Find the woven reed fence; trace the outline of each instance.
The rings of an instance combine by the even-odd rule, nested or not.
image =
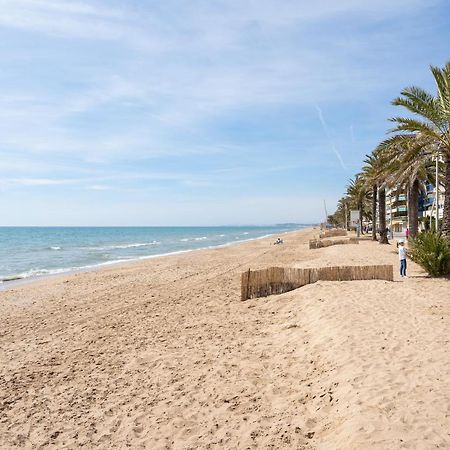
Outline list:
[[[309,241],[309,249],[315,249],[337,245],[355,244],[359,244],[359,240],[355,238],[351,238],[347,239],[327,240],[322,240],[314,239]]]
[[[333,229],[331,230],[327,230],[321,233],[320,233],[319,237],[322,238],[332,237],[347,236],[347,231],[343,229]]]
[[[241,300],[244,301],[252,298],[265,297],[270,295],[279,294],[293,290],[308,284],[314,283],[320,280],[325,281],[342,281],[365,280],[372,280],[376,279],[380,280],[393,281],[393,265],[374,265],[372,266],[342,266],[318,268],[291,268],[273,267],[266,269],[253,271],[249,270],[241,274]]]

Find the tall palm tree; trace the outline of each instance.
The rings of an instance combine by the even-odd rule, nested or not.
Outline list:
[[[386,185],[382,184],[379,188],[378,192],[379,216],[379,223],[380,233],[379,244],[388,244],[388,238],[386,222]]]
[[[338,209],[341,213],[342,219],[342,226],[347,228],[348,230],[348,219],[349,205],[350,201],[348,197],[344,195],[338,202]]]
[[[364,161],[365,165],[363,167],[362,172],[362,176],[367,187],[372,190],[371,198],[372,202],[372,240],[376,241],[377,239],[376,227],[377,219],[378,184],[380,182],[381,178],[382,171],[381,160],[378,153],[374,150],[370,155],[366,155],[366,159]]]
[[[422,139],[421,134],[399,134],[381,143],[379,147],[384,153],[385,160],[388,161],[385,168],[386,179],[390,186],[402,189],[408,191],[408,205],[407,205],[410,234],[414,236],[418,233],[419,217],[419,213],[418,209],[420,192],[426,190],[425,181],[435,183],[434,168],[432,160],[434,149],[429,147],[427,139]]]
[[[404,89],[399,97],[393,100],[393,105],[402,106],[415,115],[415,118],[395,117],[390,120],[397,124],[393,132],[420,133],[422,138],[427,140],[430,147],[434,146],[444,161],[445,170],[444,179],[444,186],[445,190],[443,219],[442,226],[442,233],[450,238],[450,61],[442,68],[431,66],[431,71],[436,85],[437,93],[433,95],[418,87],[409,87]]]
[[[369,189],[368,189],[363,177],[362,174],[357,174],[354,179],[349,180],[349,184],[347,187],[347,194],[350,200],[354,203],[356,207],[359,211],[359,219],[361,234],[362,232],[362,226],[364,215],[366,212],[366,204],[371,194]]]
[[[388,238],[386,222],[386,195],[387,177],[389,173],[388,169],[391,157],[390,148],[385,141],[379,144],[375,150],[365,159],[366,165],[363,171],[366,175],[366,183],[372,184],[373,195],[375,192],[375,186],[378,196],[378,209],[379,231],[380,236],[379,239],[380,244],[388,244]],[[374,217],[376,218],[376,203],[372,201],[372,207],[375,211]],[[373,229],[372,234],[372,238],[376,241],[376,233]],[[374,218],[373,222],[375,225],[376,221]]]
[[[338,202],[336,211],[331,215],[328,217],[329,221],[332,225],[345,227],[345,225],[347,222],[347,214],[349,199],[346,197],[342,197]]]

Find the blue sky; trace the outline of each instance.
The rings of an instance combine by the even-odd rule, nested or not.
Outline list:
[[[349,178],[358,171],[365,154],[370,153],[389,128],[388,118],[400,112],[389,104],[404,86],[417,85],[433,90],[429,64],[442,65],[449,59],[450,17],[445,0],[339,0],[153,0],[0,0],[0,225],[199,225],[314,222],[323,218],[323,199],[332,211]]]

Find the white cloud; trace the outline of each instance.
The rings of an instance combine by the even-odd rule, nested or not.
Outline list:
[[[123,11],[97,6],[92,3],[80,2],[71,2],[63,0],[54,1],[50,0],[0,0],[0,25],[16,28],[40,32],[52,35],[57,34],[79,38],[102,39],[118,39],[130,32],[134,33],[133,29],[123,25]]]
[[[77,182],[76,180],[70,179],[41,178],[15,178],[7,180],[9,179],[2,180],[4,183],[9,184],[24,186],[52,186],[73,184]]]
[[[69,185],[91,190],[122,189],[134,182],[169,182],[193,188],[220,184],[298,167],[299,173],[318,161],[310,155],[324,154],[327,147],[334,153],[342,169],[346,169],[337,130],[331,134],[319,107],[318,115],[326,137],[315,126],[314,104],[320,104],[327,114],[329,105],[339,105],[345,111],[349,103],[374,101],[385,88],[383,78],[389,78],[389,83],[407,84],[409,79],[399,65],[391,64],[420,25],[412,27],[408,19],[438,3],[415,0],[339,0],[225,0],[198,2],[187,0],[169,0],[149,2],[58,0],[0,0],[0,31],[3,37],[23,33],[14,47],[14,39],[1,49],[9,58],[4,67],[0,89],[0,168],[3,185],[31,187]],[[267,146],[268,137],[246,143],[233,138],[231,128],[262,114],[274,115],[276,139]],[[300,153],[291,160],[269,165],[284,142],[283,116],[275,117],[279,108],[300,115],[297,126],[302,130],[301,141],[290,145]],[[184,156],[213,154],[232,155],[236,162],[224,159],[223,172],[197,173],[184,166]],[[171,156],[178,166],[170,171],[157,168],[157,158]],[[139,162],[154,157],[156,169],[146,175],[142,173]],[[365,136],[358,122],[349,130],[345,125],[346,139],[354,140],[353,127],[358,127],[360,139]],[[123,162],[130,164],[118,175],[112,165]],[[397,26],[378,27],[386,17]],[[351,167],[351,157],[347,152],[344,158]]]
[[[91,39],[94,44],[103,39],[119,41],[121,45],[139,46],[136,56],[123,65],[119,59],[112,62],[118,72],[106,74],[101,67],[102,50],[98,49],[99,63],[88,75],[77,66],[75,55],[73,79],[63,80],[70,83],[81,78],[84,83],[72,95],[54,94],[54,86],[40,86],[39,91],[26,93],[9,92],[8,113],[0,114],[6,130],[14,130],[25,125],[33,142],[44,141],[43,151],[67,146],[69,152],[86,145],[93,137],[88,137],[78,145],[72,134],[67,132],[67,119],[109,105],[142,107],[150,128],[165,126],[187,128],[233,110],[289,103],[304,104],[342,99],[356,98],[378,87],[380,81],[368,69],[359,67],[352,61],[365,51],[364,43],[345,42],[346,49],[353,48],[350,53],[336,53],[338,44],[333,40],[318,45],[305,27],[336,16],[377,14],[377,18],[401,12],[402,16],[423,6],[417,1],[406,0],[394,2],[385,0],[363,2],[354,0],[284,1],[282,5],[273,1],[224,1],[205,3],[199,6],[186,1],[168,1],[158,7],[152,5],[140,6],[122,3],[122,8],[100,1],[82,2],[30,0],[0,0],[0,25],[48,34],[58,33],[82,39]],[[32,145],[16,136],[11,140],[6,137],[5,145]],[[102,144],[100,138],[95,146],[101,150]],[[302,42],[301,46],[294,38],[295,33]],[[136,135],[142,131],[133,127]]]
[[[89,190],[100,191],[106,191],[113,190],[113,187],[106,185],[90,185],[85,188]]]

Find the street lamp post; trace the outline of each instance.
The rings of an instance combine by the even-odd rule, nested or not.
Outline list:
[[[393,227],[393,223],[392,200],[392,192],[390,192],[390,198],[389,196],[390,202],[390,227],[389,225],[390,231],[390,238],[393,239],[394,234]]]
[[[435,194],[436,214],[435,229],[437,234],[439,228],[438,224],[439,220],[439,151],[436,156],[436,176],[435,185],[436,183],[435,190]]]
[[[344,204],[345,208],[345,229],[348,230],[348,218],[347,203]]]

